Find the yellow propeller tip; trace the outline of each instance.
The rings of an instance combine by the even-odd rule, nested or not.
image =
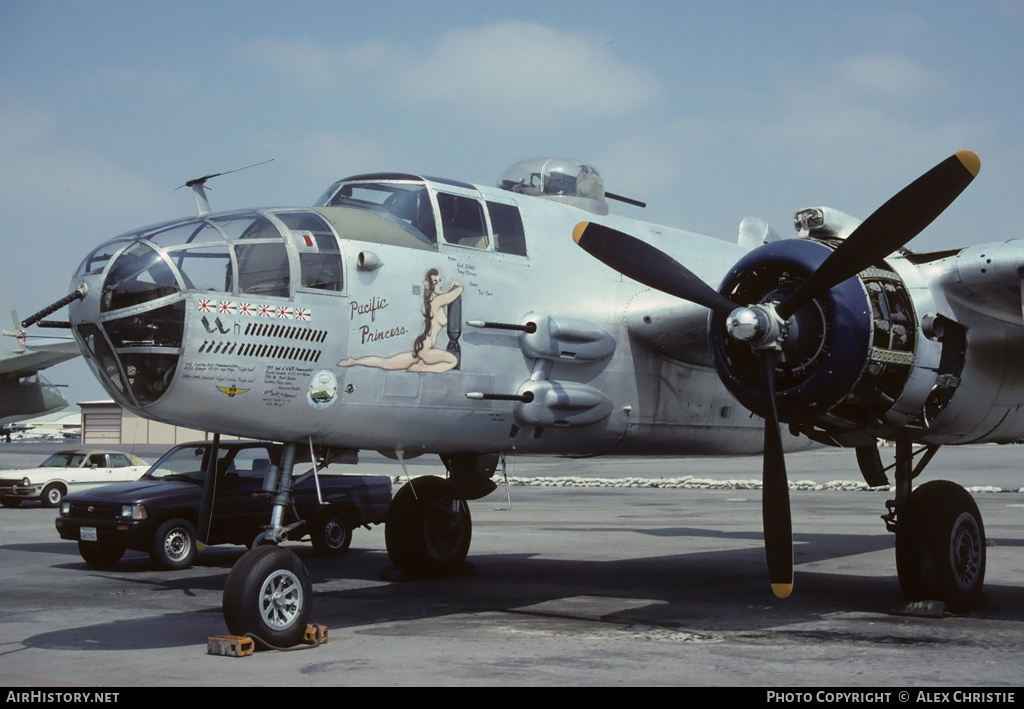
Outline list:
[[[580,239],[581,239],[584,232],[589,225],[589,222],[584,221],[579,223],[574,227],[573,232],[573,238],[576,243],[579,243]]]
[[[201,552],[204,551],[207,546],[207,544],[197,540],[196,544],[197,546],[197,551]]]
[[[980,170],[980,158],[973,152],[969,150],[962,150],[956,153],[956,156],[968,171],[971,173],[972,177],[976,177]]]
[[[793,589],[793,583],[783,584],[772,583],[771,588],[773,593],[777,598],[782,599],[788,598],[791,594]]]

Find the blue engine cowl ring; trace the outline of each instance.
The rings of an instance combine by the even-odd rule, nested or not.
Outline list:
[[[810,421],[821,417],[853,391],[868,364],[873,321],[870,301],[861,279],[853,276],[807,304],[790,318],[775,368],[776,404],[780,420],[786,422]],[[734,265],[721,284],[718,291],[741,306],[781,301],[813,272],[832,252],[822,243],[801,239],[788,239],[767,244],[748,253]],[[744,406],[758,415],[765,414],[764,392],[756,354],[749,344],[736,340],[728,334],[726,327],[727,316],[713,311],[709,318],[709,343],[714,364],[723,383]]]

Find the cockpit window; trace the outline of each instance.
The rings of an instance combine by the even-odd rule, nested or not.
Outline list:
[[[101,298],[101,311],[108,311],[133,306],[178,292],[179,288],[173,273],[158,251],[141,242],[134,244],[121,253],[108,273],[104,282]]]
[[[497,252],[523,256],[527,255],[526,249],[525,234],[522,219],[517,206],[488,201],[487,206],[495,242],[495,248]]]
[[[445,193],[438,193],[437,198],[441,216],[444,239],[447,243],[482,249],[488,248],[488,233],[481,204],[477,200],[457,195]]]
[[[338,292],[343,290],[342,262],[338,242],[331,228],[321,216],[313,212],[282,212],[274,214],[293,232],[293,241],[299,253],[301,280],[299,287]]]
[[[433,209],[428,191],[424,185],[419,183],[372,182],[345,184],[332,195],[325,206],[344,206],[370,210],[387,217],[409,230],[417,237],[430,243],[437,243],[437,232]]]

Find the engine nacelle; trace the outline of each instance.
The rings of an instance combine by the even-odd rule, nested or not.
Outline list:
[[[927,428],[926,404],[943,406],[950,396],[933,401],[939,377],[941,344],[926,339],[911,291],[902,277],[885,262],[833,287],[826,295],[803,306],[791,319],[776,365],[776,404],[780,420],[792,424],[814,439],[858,446],[899,427]],[[838,242],[789,239],[764,245],[745,255],[726,275],[719,292],[737,303],[749,304],[779,302],[821,265]],[[709,321],[709,342],[714,363],[725,386],[747,409],[764,416],[766,405],[757,356],[747,343],[736,341],[725,332],[727,316],[712,312]]]

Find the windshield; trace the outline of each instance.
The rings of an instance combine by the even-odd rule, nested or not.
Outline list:
[[[204,480],[209,462],[210,445],[193,445],[174,448],[153,465],[143,477],[156,480],[182,480],[199,483]],[[260,478],[271,463],[270,453],[267,446],[257,444],[240,448],[234,447],[219,447],[217,468],[220,473],[251,474]]]
[[[45,460],[39,467],[47,467],[74,468],[81,467],[86,455],[79,453],[56,453]]]
[[[418,238],[432,244],[437,243],[437,231],[433,207],[427,188],[423,183],[395,182],[358,182],[332,186],[318,204],[325,206],[343,206],[364,209],[378,214],[401,226]]]

